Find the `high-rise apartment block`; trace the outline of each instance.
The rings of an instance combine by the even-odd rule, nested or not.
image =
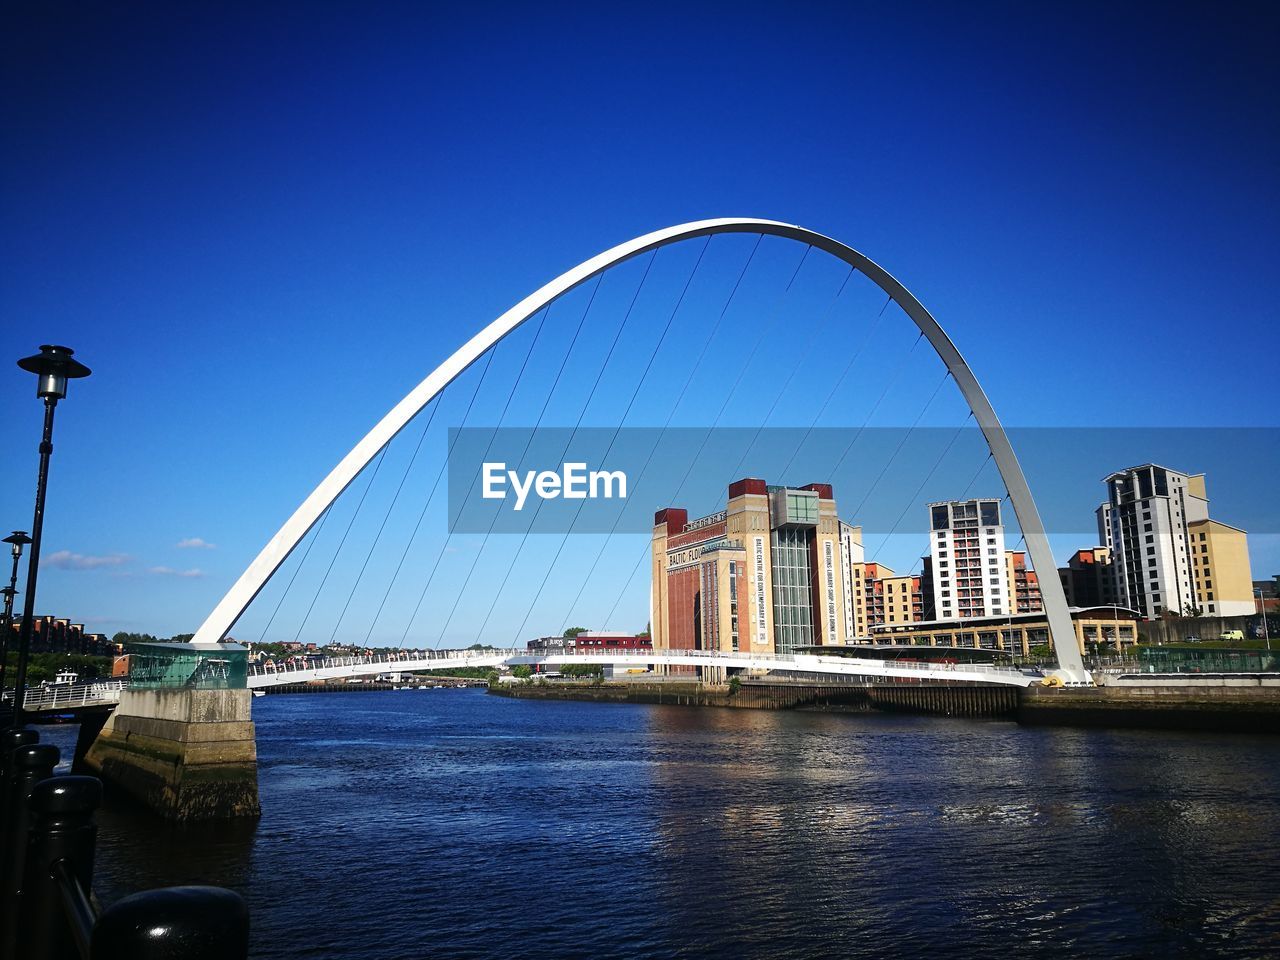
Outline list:
[[[1179,614],[1243,615],[1254,611],[1246,532],[1210,519],[1204,474],[1188,475],[1150,463],[1116,472],[1107,477],[1108,499],[1097,510],[1100,540],[1110,552],[1114,601],[1152,619],[1167,611]]]
[[[1016,612],[1008,586],[1009,574],[1005,553],[1005,542],[999,501],[991,498],[933,503],[929,504],[931,536],[929,563],[935,616],[941,620],[1001,615]]]

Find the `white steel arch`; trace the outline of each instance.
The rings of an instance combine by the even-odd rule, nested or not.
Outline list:
[[[1088,682],[1065,597],[1041,518],[1013,449],[986,395],[955,345],[928,311],[897,279],[864,255],[837,240],[796,225],[753,218],[724,218],[690,222],[656,231],[618,245],[570,269],[509,309],[456,351],[382,418],[300,505],[229,590],[193,636],[194,643],[215,643],[222,640],[266,583],[320,517],[372,459],[431,401],[483,354],[551,302],[606,269],[654,249],[698,237],[729,233],[756,233],[789,239],[814,246],[849,264],[877,285],[912,319],[952,375],[984,435],[1007,490],[1034,568],[1040,573],[1040,586],[1054,649],[1066,681]]]

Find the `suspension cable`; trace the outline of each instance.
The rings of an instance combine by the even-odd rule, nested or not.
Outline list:
[[[912,506],[917,504],[920,495],[946,456],[967,427],[968,420],[974,416],[971,412],[956,430],[935,461],[898,516],[893,525],[880,544],[872,555],[872,562],[874,562]]]
[[[591,312],[591,307],[595,306],[595,294],[599,292],[600,286],[604,281],[604,275],[609,270],[603,270],[595,281],[595,286],[591,291],[591,295],[582,314],[567,350],[556,373],[556,377],[547,393],[547,401],[544,402],[533,429],[529,431],[529,437],[525,441],[525,448],[521,451],[517,461],[517,467],[525,462],[525,457],[534,441],[534,437],[543,422],[543,418],[554,396],[564,371],[564,367],[568,366],[568,359],[572,356],[573,350]],[[445,631],[448,631],[449,623],[453,623],[453,614],[458,612],[458,606],[462,601],[462,596],[467,592],[467,585],[470,585],[472,575],[476,572],[476,567],[480,562],[480,557],[489,541],[489,535],[493,533],[493,529],[498,523],[499,512],[495,509],[493,519],[489,521],[489,529],[485,531],[484,539],[480,541],[480,548],[476,550],[475,556],[472,560],[470,569],[453,599],[453,607],[449,608],[449,616],[444,618],[444,624],[440,629],[440,634],[435,640],[436,649],[443,643]],[[604,365],[609,363],[609,356],[613,355],[612,345],[609,349],[609,355],[604,357],[604,364],[600,365],[600,370],[595,376],[595,384],[600,384],[600,379],[604,374]],[[640,289],[644,284],[644,279],[649,277],[649,269],[645,267],[644,276],[640,281],[640,287],[636,288],[635,296],[631,298],[631,307],[635,306],[636,298],[640,297]],[[591,401],[591,395],[589,392],[583,405],[582,410],[577,417],[577,421],[581,425],[582,419],[586,414],[586,407]],[[529,522],[530,528],[538,518],[538,511],[544,500],[538,500],[538,505],[534,510],[534,516]],[[617,344],[617,339],[622,333],[622,326],[620,325],[616,334],[613,339],[613,343]],[[654,250],[653,255],[649,260],[649,267],[653,266],[654,257],[658,257],[658,251]],[[568,452],[568,443],[572,443],[573,439],[571,434],[569,442],[564,445],[564,451]],[[471,482],[472,489],[475,489],[475,477],[472,477]],[[577,424],[572,432],[577,434]],[[631,316],[631,311],[627,310],[627,316]],[[488,453],[485,453],[485,460],[488,460]],[[494,599],[497,600],[497,594],[494,594]],[[622,319],[624,325],[627,319]],[[595,391],[595,385],[590,389]],[[563,460],[563,453],[560,458]]]
[[[576,421],[560,459],[567,453],[583,421],[624,330],[629,322],[641,294],[645,286],[657,254],[656,248],[648,263],[620,324],[616,332]],[[504,574],[498,589],[493,593],[493,597],[477,632],[475,643],[479,643],[496,606],[499,597],[501,596],[540,511],[541,500],[535,506],[534,512],[518,546]],[[498,517],[496,511],[486,536],[486,540],[496,524]],[[532,433],[521,455],[521,464],[532,440]],[[692,273],[685,287],[686,292],[693,275]],[[470,582],[470,571],[466,583]],[[707,249],[704,243],[703,253]],[[472,571],[476,568],[473,562]],[[694,274],[698,270],[696,264]]]
[[[440,550],[437,554],[429,575],[421,591],[413,612],[406,626],[397,649],[403,648],[405,642],[427,593],[445,554],[448,550],[452,540],[453,532],[450,528]],[[519,384],[520,378],[532,354],[534,348],[549,315],[550,304],[548,304],[536,330],[517,377],[513,380],[512,387],[505,402],[498,424],[490,438],[485,454],[486,458],[512,400]],[[454,437],[441,469],[441,475],[447,467],[449,458],[456,443],[461,434],[461,427]],[[474,476],[463,504],[464,509],[475,484]],[[595,293],[593,289],[592,298],[594,299]],[[463,428],[466,421],[464,417]]]
[[[260,637],[259,643],[263,642],[276,616],[279,612],[295,581],[306,562],[312,548],[322,532],[333,505],[332,501],[324,510],[310,537],[308,545],[299,562],[295,568]]]
[[[851,515],[856,517],[861,515],[862,509],[905,445],[911,434],[919,424],[927,411],[943,386],[951,376],[950,370],[946,370],[942,378],[936,386],[918,415],[909,427],[905,430],[890,456],[886,460],[877,476]]]
[[[400,573],[406,558],[416,538],[429,506],[433,499],[448,463],[448,459],[457,441],[456,433],[448,445],[445,457],[420,512],[410,537],[406,544],[392,577],[389,582],[375,617],[371,620],[365,639],[366,646]],[[486,361],[466,409],[461,423],[465,426],[477,397],[490,369],[496,350],[496,346],[486,351]],[[550,303],[546,309],[550,309]]]
[[[709,347],[722,324],[744,278],[764,238],[761,233],[733,284],[729,294],[703,344],[693,365],[646,458],[632,487],[633,492],[642,480],[654,456],[664,434],[674,418],[684,397],[695,378]],[[560,634],[566,628],[573,611],[586,588],[592,575],[598,567],[600,560],[620,525],[624,510],[619,510],[592,563],[588,565],[587,573],[573,600],[566,609],[566,614],[560,628]]]
[[[609,444],[602,458],[608,457],[613,448],[613,444],[617,442],[618,437],[631,412],[631,407],[635,405],[636,397],[640,397],[640,389],[649,375],[649,371],[653,369],[654,358],[658,356],[658,352],[667,338],[667,334],[675,320],[680,308],[684,304],[686,295],[703,263],[703,258],[707,253],[707,249],[712,241],[712,237],[708,236],[698,256],[698,261],[695,262],[694,267],[689,275],[689,279],[685,280],[685,285],[676,301],[676,305],[672,307],[671,316],[667,317],[667,325],[663,326],[662,333],[649,356],[649,360],[645,365],[644,371],[631,394],[631,399],[627,403],[627,407],[613,432],[613,436],[609,440]],[[521,634],[524,634],[526,626],[532,613],[547,586],[547,582],[552,574],[552,569],[558,560],[570,535],[567,531],[556,550],[556,554],[549,563],[532,601],[525,612],[525,617],[516,631],[515,638],[511,643],[518,643]],[[525,546],[525,542],[529,537],[529,533],[532,529],[532,521],[530,521],[529,530],[525,530],[525,535],[516,551],[516,556],[512,558],[511,567],[508,567],[507,576],[511,576],[511,571]],[[737,283],[733,287],[733,291],[737,292]],[[754,247],[751,256],[755,256]],[[577,514],[572,519],[577,521]],[[574,528],[571,523],[570,532]],[[756,242],[756,247],[759,247],[759,242]],[[581,513],[581,503],[578,511]],[[502,582],[506,582],[505,576]],[[741,275],[738,280],[741,282]]]
[[[342,550],[353,526],[362,509],[363,505],[384,460],[389,443],[382,447],[369,480],[351,517],[316,591],[294,638],[294,642],[298,641],[325,585],[336,561]]]
[[[854,437],[846,447],[829,472],[829,476],[834,476],[865,431],[868,424],[906,368],[909,358],[924,337],[922,331],[913,343],[892,375],[856,433]]]
[[[677,500],[710,439],[755,356],[768,331],[763,325],[761,331],[755,342],[746,362],[727,394],[712,425],[704,436],[698,449],[691,460],[673,494],[672,501]],[[781,308],[800,270],[812,249],[812,245],[808,245],[789,281],[772,307],[780,319],[783,315]],[[637,562],[610,610],[609,618],[612,617],[640,566],[651,549],[647,547]]]
[[[440,405],[438,396],[433,402],[431,411],[427,418],[416,445],[374,538],[367,552],[358,574],[353,583],[341,613],[336,620],[329,641],[331,645],[336,637],[354,596],[383,533],[422,447],[428,431]]]
[[[822,333],[832,316],[834,309],[855,271],[851,265],[848,271],[819,322],[814,327],[811,337],[801,358],[792,369],[743,452],[731,475],[738,476],[750,453],[785,394],[790,385],[819,341]]]
[[[888,307],[893,301],[889,295],[868,330],[867,334],[856,351],[852,354],[839,375],[834,382],[823,403],[813,418],[804,435],[779,475],[779,479],[783,479],[799,454],[840,387],[858,359],[870,344]]]

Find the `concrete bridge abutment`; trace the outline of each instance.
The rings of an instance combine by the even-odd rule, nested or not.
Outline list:
[[[143,688],[123,690],[120,703],[85,755],[85,767],[169,820],[188,821],[260,816],[255,730],[251,717],[251,695],[248,689]]]

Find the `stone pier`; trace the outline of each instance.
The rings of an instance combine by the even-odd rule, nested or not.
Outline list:
[[[250,711],[251,695],[248,689],[125,688],[119,705],[87,752],[85,766],[168,819],[183,821],[259,816],[259,810],[255,733]]]

